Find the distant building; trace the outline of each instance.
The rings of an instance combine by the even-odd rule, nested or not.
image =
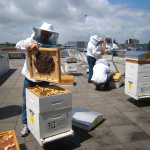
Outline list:
[[[62,46],[66,49],[77,48],[87,48],[88,41],[68,41],[67,43]]]
[[[146,48],[147,44],[138,44],[137,47],[137,51],[148,51]]]
[[[139,40],[135,39],[128,39],[127,41],[126,39],[126,44],[129,45],[133,44],[134,45],[139,44]]]
[[[0,48],[2,48],[7,47],[6,43],[0,43]],[[8,43],[9,45],[9,47],[15,47],[16,44],[14,43]]]
[[[14,47],[2,47],[4,48],[0,48],[0,52],[7,53],[9,53],[9,59],[25,59],[25,53],[22,53],[18,52],[16,48]]]

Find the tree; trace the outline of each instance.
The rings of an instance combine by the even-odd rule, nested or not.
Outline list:
[[[116,40],[114,38],[113,43],[116,44],[117,44]]]
[[[63,45],[61,45],[61,44],[57,44],[58,47]]]
[[[10,47],[10,43],[6,42],[5,45],[6,47]]]
[[[150,40],[146,47],[146,49],[150,51]]]

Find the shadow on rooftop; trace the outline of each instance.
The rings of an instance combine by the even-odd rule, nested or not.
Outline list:
[[[57,150],[61,149],[62,150],[68,150],[75,149],[81,147],[81,143],[90,138],[92,138],[92,137],[88,132],[88,131],[78,128],[74,126],[72,126],[72,128],[74,131],[74,135],[72,138],[71,136],[66,138],[63,138],[52,142],[45,144],[43,148],[45,149],[43,150],[51,150],[49,149]]]
[[[0,77],[0,87],[13,73],[18,69],[10,69],[10,70],[5,73],[5,74]]]
[[[136,106],[139,107],[146,107],[150,106],[150,100],[146,99],[135,100],[134,98],[130,98],[127,100]]]
[[[8,106],[0,108],[0,112],[1,116],[0,114],[0,120],[1,120],[15,116],[20,115],[22,111],[21,112],[22,108],[22,107],[18,105],[11,105],[9,106]]]
[[[81,76],[85,75],[84,74],[80,73],[69,73],[68,75]]]
[[[23,143],[24,144],[19,144],[20,150],[27,150],[27,148],[25,144]]]
[[[106,120],[105,117],[102,121],[89,131],[87,131],[83,129],[73,126],[72,125],[73,132],[74,130],[74,135],[73,137],[69,137],[58,140],[45,144],[43,148],[45,149],[43,150],[50,150],[48,149],[59,150],[57,149],[65,150],[69,150],[81,147],[81,143],[93,137],[94,136],[91,136],[88,132],[95,130],[95,128],[96,128]]]

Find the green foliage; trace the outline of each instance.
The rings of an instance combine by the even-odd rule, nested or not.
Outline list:
[[[63,45],[61,45],[61,44],[57,44],[58,47]]]
[[[2,44],[6,47],[15,47],[16,44],[14,43],[4,42],[6,43],[0,43],[1,44]]]
[[[117,44],[116,40],[114,38],[113,43],[116,44]]]
[[[150,40],[146,47],[146,49],[150,51]]]
[[[6,47],[10,47],[10,43],[6,42],[5,45]]]

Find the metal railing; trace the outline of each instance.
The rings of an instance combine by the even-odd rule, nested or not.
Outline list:
[[[81,61],[86,62],[87,62],[86,56],[87,50],[86,48],[73,48],[69,49],[65,49],[68,51],[69,55],[69,56],[74,57]],[[110,55],[111,55],[112,58],[111,59],[114,66],[117,72],[119,72],[117,66],[115,64],[114,59],[114,55],[116,57],[125,58],[125,53],[129,51],[126,50],[116,50],[112,51]]]

